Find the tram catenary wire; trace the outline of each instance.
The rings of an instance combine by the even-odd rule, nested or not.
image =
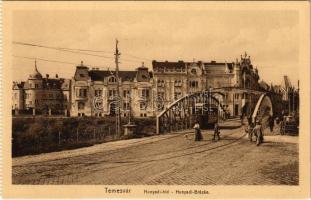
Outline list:
[[[98,50],[80,49],[71,48],[63,47],[54,47],[45,45],[29,43],[22,42],[16,41],[11,42],[16,45],[20,45],[34,47],[50,49],[54,50],[67,52],[79,54],[84,55],[86,55],[98,57],[110,59],[114,59],[114,57],[112,56],[108,56],[96,54],[84,53],[87,52],[103,53],[110,54],[114,55],[114,52]],[[140,62],[141,60],[150,61],[151,63],[151,59],[149,59],[137,56],[131,55],[132,54],[123,53],[122,55],[126,56],[127,55],[131,57],[133,57],[133,59],[127,59],[129,58],[121,59],[125,61]],[[140,61],[137,61],[138,60]]]

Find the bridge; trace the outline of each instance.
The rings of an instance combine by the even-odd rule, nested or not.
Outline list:
[[[213,126],[214,123],[225,120],[225,111],[224,104],[226,104],[223,93],[218,90],[213,92],[209,91],[205,91],[189,94],[175,101],[169,105],[160,113],[158,115],[156,119],[157,130],[157,134],[161,134],[189,129],[191,129],[196,121],[198,121],[203,129]],[[242,118],[247,116],[251,116],[252,123],[259,119],[265,125],[267,125],[268,116],[279,116],[282,110],[282,99],[278,94],[269,92],[252,91],[247,94],[253,94],[252,98],[254,102],[252,105],[245,101],[245,108],[242,114]]]

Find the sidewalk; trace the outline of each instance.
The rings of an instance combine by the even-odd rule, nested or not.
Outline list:
[[[105,151],[111,151],[119,149],[127,148],[127,147],[145,144],[151,143],[174,137],[181,136],[182,133],[188,133],[193,130],[186,130],[184,131],[177,132],[170,134],[160,135],[156,135],[148,137],[133,139],[115,141],[104,143],[98,144],[88,147],[79,148],[77,149],[60,151],[56,152],[44,153],[36,155],[30,155],[12,158],[12,166],[23,165],[38,162],[60,159],[68,158],[78,156],[92,154]]]
[[[264,142],[270,142],[283,143],[287,143],[298,144],[299,142],[299,137],[295,136],[279,135],[275,135],[273,136],[264,136]]]
[[[220,129],[232,129],[239,128],[243,125],[241,125],[241,120],[238,118],[234,118],[232,119],[228,119],[225,121],[220,122],[219,125]]]

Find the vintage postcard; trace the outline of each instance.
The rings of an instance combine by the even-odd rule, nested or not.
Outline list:
[[[1,76],[3,80],[2,103],[2,146],[3,198],[139,198],[152,199],[263,198],[310,198],[310,4],[306,1],[255,1],[215,2],[153,1],[87,2],[82,1],[36,2],[4,1],[2,5],[3,29],[2,67]]]

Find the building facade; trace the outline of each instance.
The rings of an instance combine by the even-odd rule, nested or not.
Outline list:
[[[134,71],[119,71],[119,84],[120,88],[119,93],[120,99],[117,94],[117,79],[115,74],[116,73],[108,70],[90,69],[86,66],[84,66],[82,61],[81,66],[77,66],[72,82],[71,92],[72,96],[71,115],[74,116],[96,116],[115,115],[118,107],[120,105],[121,116],[126,117],[130,115],[137,117],[145,117],[154,116],[153,106],[153,82],[152,75],[144,65],[138,68]]]
[[[35,63],[35,67],[33,73],[30,74],[28,78],[25,82],[13,82],[12,106],[13,114],[23,114],[21,113],[30,114],[47,114],[51,115],[54,114],[69,115],[70,109],[71,95],[70,90],[71,80],[68,80],[60,78],[56,74],[55,78],[50,78],[48,74],[44,78],[38,70],[36,62]]]
[[[157,96],[163,99],[163,104],[158,111],[162,110],[170,104],[181,97],[192,93],[211,90],[224,94],[220,98],[221,103],[225,108],[227,113],[231,116],[239,116],[243,114],[248,114],[253,107],[258,97],[262,92],[258,91],[259,87],[258,81],[259,77],[257,68],[253,67],[250,57],[245,53],[244,57],[241,54],[241,59],[230,63],[224,62],[220,63],[215,61],[207,62],[198,61],[188,62],[181,61],[173,62],[163,61],[165,62],[154,61],[152,62],[155,92]]]
[[[152,65],[152,71],[143,65],[132,71],[119,71],[119,84],[114,71],[104,70],[100,70],[97,68],[90,68],[81,63],[76,69],[72,79],[65,79],[59,78],[56,74],[55,78],[50,78],[48,74],[44,78],[38,71],[36,63],[34,71],[25,82],[17,83],[13,83],[12,109],[17,114],[21,111],[27,111],[33,114],[47,113],[50,114],[63,114],[67,116],[98,116],[115,115],[119,106],[122,118],[130,115],[134,117],[148,117],[155,116],[162,111],[170,104],[184,96],[197,92],[208,91],[215,91],[220,93],[219,99],[227,114],[231,116],[237,116],[249,114],[257,101],[259,95],[263,93],[260,89],[258,70],[252,66],[250,57],[246,53],[234,62],[215,62],[217,61],[205,62],[200,61],[186,62],[182,61],[170,62],[166,61],[162,62],[153,60]],[[118,97],[117,93],[118,83],[120,88]]]

